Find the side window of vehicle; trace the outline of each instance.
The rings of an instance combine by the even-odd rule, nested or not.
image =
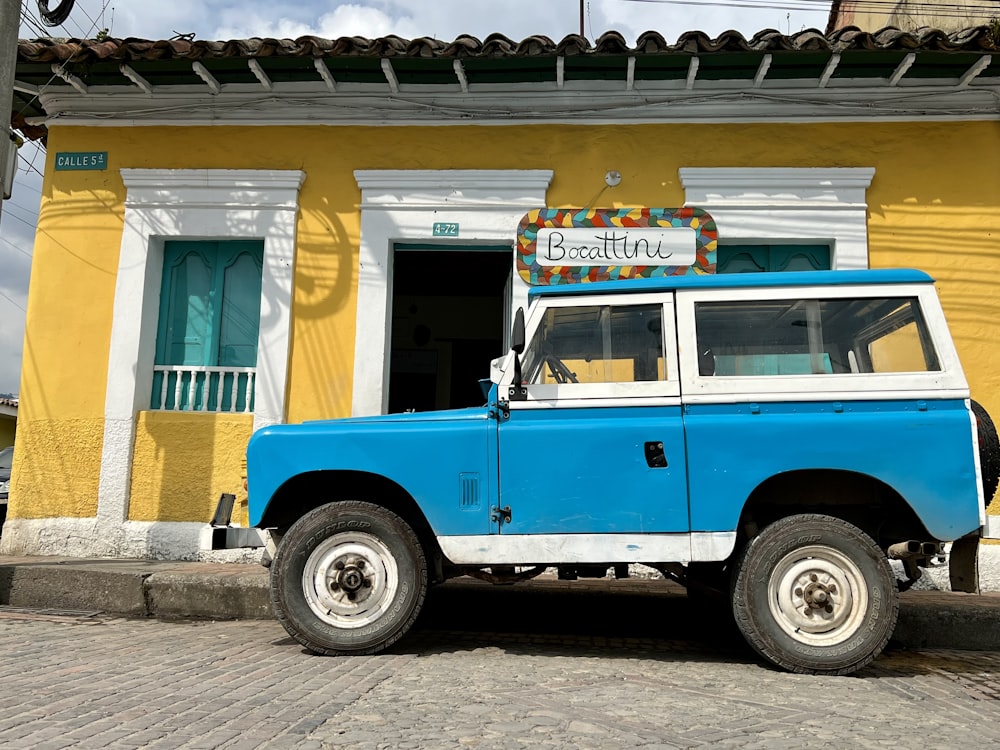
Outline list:
[[[848,298],[832,299],[757,300],[695,303],[695,313],[700,375],[732,376],[802,375],[852,373],[904,373],[936,371],[941,369],[916,298]]]
[[[525,382],[531,384],[600,383],[656,381],[664,379],[665,367],[662,328],[662,306],[655,304],[646,305],[555,307],[547,309],[525,354],[523,372]]]

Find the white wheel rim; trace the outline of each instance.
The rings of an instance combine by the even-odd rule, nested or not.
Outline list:
[[[306,561],[302,576],[302,587],[308,607],[324,622],[339,628],[353,629],[369,625],[379,619],[393,603],[399,584],[398,568],[395,559],[384,543],[376,537],[363,532],[349,532],[334,535],[319,544]]]
[[[819,646],[833,646],[847,641],[861,628],[869,605],[869,595],[864,576],[858,566],[844,554],[831,547],[816,545],[800,548],[788,554],[778,562],[768,582],[768,599],[771,614],[778,625],[787,635],[802,643]]]

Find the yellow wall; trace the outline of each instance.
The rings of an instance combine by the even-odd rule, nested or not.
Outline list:
[[[38,419],[19,425],[12,470],[7,518],[94,517],[97,510],[97,494],[103,439],[103,419]],[[23,420],[23,405],[19,409]]]
[[[189,521],[208,522],[222,493],[231,493],[242,499],[242,462],[246,446],[252,431],[253,419],[251,415],[142,411],[137,421],[130,494],[129,519],[137,521]],[[234,511],[232,521],[246,525],[245,504],[240,519]]]
[[[1000,122],[758,125],[507,126],[415,127],[185,127],[87,128],[52,125],[28,309],[12,515],[93,515],[100,464],[110,327],[125,194],[119,168],[217,168],[302,169],[308,174],[300,197],[287,420],[348,416],[352,389],[360,193],[353,176],[354,169],[473,169],[542,168],[556,171],[548,196],[549,205],[676,206],[685,197],[677,175],[679,167],[873,167],[877,170],[869,193],[871,265],[917,266],[936,276],[975,397],[1000,418],[1000,295],[990,294],[1000,280],[1000,179]],[[158,456],[154,434],[170,425],[144,415],[143,429],[153,430],[135,445],[144,476],[133,475],[132,518],[204,520],[225,481],[220,473],[182,501]],[[52,172],[52,158],[58,151],[109,151],[107,172]],[[216,447],[238,462],[243,447],[234,430]],[[622,172],[621,186],[607,190],[603,177],[610,168]]]

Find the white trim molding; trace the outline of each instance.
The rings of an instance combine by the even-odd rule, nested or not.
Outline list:
[[[546,207],[546,192],[553,175],[552,170],[357,170],[354,174],[362,193],[357,312],[352,402],[352,415],[361,416],[385,413],[388,402],[393,247],[396,242],[432,243],[446,249],[448,244],[463,246],[509,244],[513,251],[518,223],[529,209]],[[528,285],[515,272],[512,289],[512,311],[520,306],[527,307]],[[461,233],[458,240],[433,237],[433,223],[458,223]]]
[[[121,173],[127,192],[124,223],[115,292],[104,417],[105,421],[94,550],[108,546],[133,551],[134,544],[128,541],[128,505],[137,411],[150,409],[164,242],[170,239],[262,239],[264,244],[254,429],[284,421],[298,199],[298,192],[305,177],[303,171],[122,169]],[[159,536],[172,537],[162,528],[171,524],[155,523]]]
[[[445,556],[453,563],[459,565],[513,565],[595,563],[643,563],[709,561],[724,561],[735,548],[736,532],[657,533],[655,534],[565,534],[438,536],[437,540]]]
[[[772,239],[778,243],[829,243],[831,247],[831,265],[835,270],[869,268],[867,237],[867,192],[876,171],[870,167],[844,168],[681,168],[678,175],[685,190],[685,205],[703,208],[715,219],[719,232],[720,243],[758,244]]]

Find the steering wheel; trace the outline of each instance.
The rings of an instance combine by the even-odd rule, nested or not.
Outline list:
[[[576,376],[565,364],[561,359],[552,354],[545,355],[544,360],[557,384],[564,384],[568,382],[577,383],[579,382]]]

